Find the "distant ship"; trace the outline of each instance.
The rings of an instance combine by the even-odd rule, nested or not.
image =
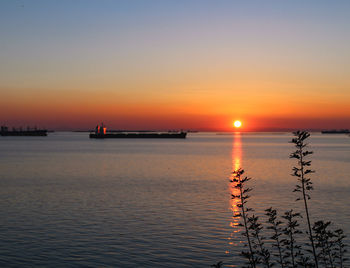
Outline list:
[[[47,136],[47,133],[48,131],[44,129],[38,129],[36,128],[32,129],[28,128],[25,130],[21,129],[23,128],[17,129],[13,128],[10,132],[6,126],[1,126],[0,136]]]
[[[182,131],[180,132],[170,131],[172,132],[153,132],[149,131],[137,132],[127,131],[129,132],[107,132],[106,128],[102,123],[101,126],[96,126],[95,130],[96,131],[89,134],[90,139],[91,138],[101,139],[110,138],[163,138],[172,138],[185,139],[187,134],[187,133]]]
[[[320,132],[323,134],[350,134],[350,133],[349,129],[342,129],[340,130],[324,130]]]

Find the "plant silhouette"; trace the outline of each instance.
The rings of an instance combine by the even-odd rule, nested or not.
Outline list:
[[[307,131],[297,131],[293,133],[295,137],[291,142],[295,145],[296,149],[290,156],[290,158],[297,159],[297,166],[293,167],[293,172],[292,176],[297,177],[299,182],[295,187],[294,192],[300,192],[302,196],[296,199],[299,200],[303,199],[304,203],[305,213],[307,219],[308,233],[312,248],[312,252],[314,257],[315,267],[318,268],[318,260],[315,248],[310,219],[308,204],[308,200],[311,199],[309,191],[313,190],[311,179],[306,176],[309,174],[314,173],[314,170],[308,169],[309,166],[311,166],[311,160],[306,160],[308,156],[314,152],[306,150],[308,145],[305,141],[310,135]]]
[[[255,268],[257,260],[253,250],[250,233],[249,232],[248,220],[249,218],[248,212],[252,211],[252,209],[246,206],[247,200],[250,196],[248,194],[253,188],[245,188],[245,184],[251,179],[247,177],[242,178],[244,171],[243,169],[239,169],[232,172],[233,178],[230,183],[234,183],[234,188],[239,190],[239,195],[231,195],[232,199],[236,199],[238,201],[237,206],[241,212],[235,213],[233,217],[242,217],[244,223],[238,224],[246,229],[244,234],[246,238],[248,243],[249,251],[243,251],[241,254],[248,259],[250,266]]]
[[[246,243],[247,251],[242,251],[241,254],[247,261],[248,267],[255,268],[262,264],[265,267],[272,267],[278,265],[283,268],[295,268],[299,267],[312,268],[318,268],[320,265],[326,268],[345,267],[344,262],[348,260],[345,256],[347,246],[344,242],[345,236],[342,229],[331,230],[332,223],[328,221],[318,220],[312,226],[309,209],[310,191],[314,190],[310,177],[314,170],[310,169],[311,162],[308,158],[313,152],[308,150],[308,144],[305,142],[310,135],[307,131],[297,131],[293,133],[294,137],[291,141],[297,149],[290,154],[290,158],[297,159],[297,164],[293,168],[292,176],[297,177],[297,183],[293,191],[301,194],[296,200],[303,200],[305,219],[306,217],[306,230],[300,229],[299,219],[303,218],[302,214],[291,209],[285,212],[282,216],[278,216],[277,210],[271,207],[265,210],[267,228],[264,228],[263,224],[259,222],[259,216],[249,214],[254,210],[248,206],[248,201],[252,188],[246,187],[246,183],[252,179],[242,175],[246,172],[240,168],[232,172],[233,177],[230,181],[235,189],[238,189],[238,194],[232,194],[231,197],[235,200],[240,211],[234,213],[233,217],[242,219],[242,222],[237,225],[244,228],[243,234],[246,239]],[[310,243],[300,243],[302,233],[306,234]],[[216,263],[211,267],[223,267],[223,262]],[[270,241],[265,239],[264,234],[268,232]]]

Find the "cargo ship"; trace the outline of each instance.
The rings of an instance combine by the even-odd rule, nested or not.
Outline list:
[[[95,131],[90,133],[88,137],[97,139],[114,138],[148,138],[155,139],[160,138],[160,139],[164,138],[168,138],[185,139],[187,134],[187,133],[182,131],[178,132],[174,131],[164,132],[142,131],[135,132],[131,131],[117,131],[109,132],[103,124],[96,126]]]
[[[324,130],[320,132],[323,134],[350,134],[350,133],[349,129],[342,129],[340,130]]]
[[[21,128],[18,129],[14,128],[11,130],[7,129],[9,128],[5,126],[1,126],[0,136],[47,136],[47,133],[48,131],[44,129],[39,129],[35,128],[31,129],[29,127],[25,130],[24,130]]]

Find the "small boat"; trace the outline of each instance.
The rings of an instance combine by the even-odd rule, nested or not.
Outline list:
[[[342,129],[340,130],[324,130],[320,132],[323,134],[350,134],[350,133],[349,129]]]
[[[185,139],[187,134],[188,133],[181,131],[179,132],[175,131],[163,132],[141,131],[137,132],[127,131],[118,131],[108,132],[106,128],[102,123],[101,126],[96,126],[95,131],[90,133],[88,137],[97,139],[114,138],[144,138],[159,139],[165,138],[169,139],[170,138]]]
[[[13,128],[12,131],[8,130],[8,127],[4,126],[1,126],[0,136],[47,136],[47,133],[48,131],[44,129],[39,129],[35,128],[31,129],[29,127],[25,130],[21,129],[23,128],[17,129]]]

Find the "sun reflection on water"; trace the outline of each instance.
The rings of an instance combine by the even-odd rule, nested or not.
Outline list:
[[[242,149],[241,134],[238,132],[236,132],[233,137],[232,146],[232,172],[242,167]],[[230,225],[233,229],[233,231],[230,236],[229,240],[230,240],[229,244],[232,245],[239,245],[236,243],[232,241],[234,241],[233,237],[237,237],[237,235],[240,231],[240,227],[238,227],[238,225],[240,221],[240,217],[232,217],[231,220]],[[230,210],[232,211],[232,215],[239,212],[239,209],[237,205],[238,200],[236,199],[230,199]],[[231,182],[229,185],[230,194],[233,195],[237,195],[239,194],[239,190],[235,188],[234,189],[235,184]],[[230,179],[231,180],[233,179],[233,175],[231,172]],[[236,241],[241,241],[236,239],[234,240]]]

